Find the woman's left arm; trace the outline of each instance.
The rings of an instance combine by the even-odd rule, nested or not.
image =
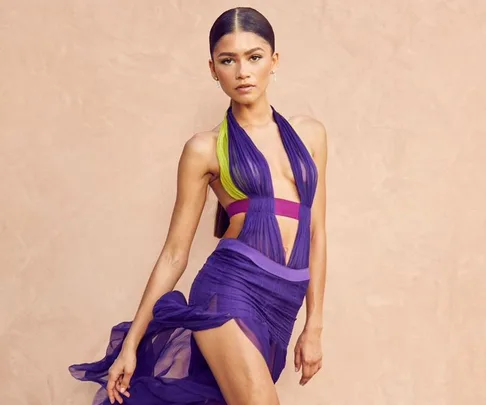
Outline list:
[[[310,272],[310,280],[308,290],[306,296],[306,320],[305,329],[316,331],[321,331],[323,324],[323,303],[325,286],[327,254],[326,227],[326,176],[327,154],[327,136],[325,128],[319,121],[315,121],[316,132],[315,140],[314,158],[318,171],[318,179],[316,192],[311,211],[311,235],[309,268]]]
[[[322,366],[321,334],[323,326],[323,307],[326,273],[327,251],[325,217],[326,219],[326,176],[327,154],[327,135],[324,125],[313,118],[312,123],[313,141],[313,155],[318,172],[318,178],[316,192],[311,210],[311,234],[309,268],[310,274],[310,279],[306,295],[306,321],[304,329],[298,340],[294,351],[296,372],[302,369],[301,385],[305,385]]]

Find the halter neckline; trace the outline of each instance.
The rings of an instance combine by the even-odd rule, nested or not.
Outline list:
[[[266,169],[270,182],[269,184],[270,186],[271,197],[275,198],[274,188],[273,183],[273,178],[268,160],[263,153],[258,147],[253,140],[248,134],[244,128],[240,125],[234,116],[231,105],[228,109],[228,114],[237,126],[241,132],[248,140],[251,145],[254,149],[260,156],[264,164],[264,170]],[[278,137],[279,141],[283,144],[286,156],[292,169],[293,176],[295,181],[297,177],[295,170],[284,142],[282,136],[283,129],[281,127],[281,123],[279,119],[277,119],[277,112],[271,104],[272,113],[272,117],[278,128]],[[296,186],[297,191],[299,196],[299,204],[302,199],[300,192],[299,187]]]
[[[223,187],[235,200],[247,199],[248,205],[242,228],[237,238],[282,265],[296,269],[308,266],[310,247],[310,220],[311,208],[317,184],[317,169],[311,155],[295,130],[285,118],[271,105],[272,117],[278,128],[278,134],[291,167],[295,186],[299,197],[298,206],[298,215],[293,214],[299,222],[288,261],[280,227],[277,217],[273,178],[267,158],[235,118],[230,104],[221,126],[217,144],[218,159],[220,164],[220,176]]]

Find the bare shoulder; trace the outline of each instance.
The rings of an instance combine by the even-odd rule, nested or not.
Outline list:
[[[190,165],[194,167],[198,167],[198,171],[205,175],[209,175],[209,183],[218,175],[218,164],[216,152],[217,137],[218,133],[213,130],[194,133],[185,143],[181,159],[181,161],[189,162]]]
[[[199,164],[204,164],[212,166],[213,164],[214,157],[216,153],[216,146],[217,134],[213,130],[194,133],[186,142],[184,146],[183,155],[192,160],[197,159]]]
[[[205,131],[203,132],[199,132],[192,135],[186,142],[184,148],[191,153],[196,154],[203,155],[207,153],[210,153],[214,146],[216,140],[214,131]]]
[[[296,115],[289,118],[288,120],[302,139],[310,148],[314,155],[316,150],[320,150],[327,147],[327,132],[324,124],[315,118],[308,115]]]

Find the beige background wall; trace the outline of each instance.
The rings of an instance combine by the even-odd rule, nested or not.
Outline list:
[[[148,276],[163,244],[175,195],[176,165],[185,140],[195,132],[210,129],[221,120],[229,99],[213,83],[207,67],[209,27],[221,12],[236,5],[253,5],[265,14],[274,26],[281,59],[278,81],[269,87],[270,101],[283,115],[312,114],[326,125],[329,138],[328,192],[328,274],[325,300],[324,367],[304,389],[292,368],[294,343],[303,324],[302,310],[289,352],[288,366],[277,385],[283,405],[477,405],[486,403],[486,306],[485,291],[486,243],[486,90],[484,45],[486,41],[486,3],[479,1],[396,0],[264,1],[238,2],[206,0],[163,1],[3,0],[0,4],[0,392],[2,405],[87,405],[97,387],[75,381],[66,370],[71,363],[98,359],[104,352],[110,326],[132,318]],[[211,193],[194,242],[190,264],[178,286],[184,293],[217,240],[211,236],[216,200]]]

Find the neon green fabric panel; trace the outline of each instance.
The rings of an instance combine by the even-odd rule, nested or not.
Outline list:
[[[220,170],[220,179],[223,186],[230,196],[236,200],[240,200],[248,197],[240,190],[236,186],[233,181],[231,177],[230,171],[230,167],[228,147],[228,127],[226,113],[224,119],[220,127],[219,134],[217,140],[217,157],[219,162]]]

